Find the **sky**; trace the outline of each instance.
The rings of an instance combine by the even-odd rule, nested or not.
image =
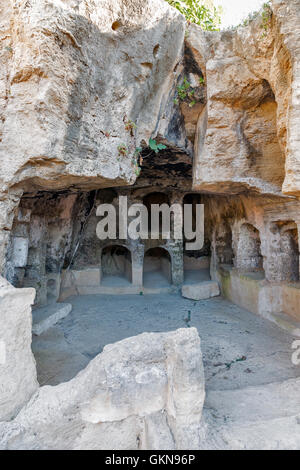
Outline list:
[[[226,28],[230,26],[235,26],[241,23],[242,20],[247,17],[248,14],[252,12],[260,9],[263,4],[266,0],[214,0],[214,5],[217,6],[219,5],[223,7],[222,23],[221,25],[222,29]]]

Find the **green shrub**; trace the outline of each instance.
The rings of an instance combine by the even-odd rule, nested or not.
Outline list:
[[[210,31],[220,31],[221,15],[221,9],[214,7],[211,9],[203,4],[203,1],[199,0],[166,0],[169,4],[179,10],[185,17],[190,23],[194,23],[200,26],[202,29]]]

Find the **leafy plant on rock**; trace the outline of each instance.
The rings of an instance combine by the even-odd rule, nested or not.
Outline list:
[[[272,2],[268,1],[263,4],[263,5],[261,10],[252,12],[243,20],[241,24],[235,27],[232,28],[235,29],[240,26],[247,26],[253,21],[259,17],[261,17],[261,26],[260,26],[264,31],[261,37],[265,37],[268,30],[270,26],[270,22],[272,15],[271,3]]]
[[[170,5],[174,7],[182,13],[185,17],[189,23],[194,23],[198,25],[203,29],[209,31],[219,31],[220,27],[221,19],[221,13],[222,11],[220,7],[216,8],[216,7],[209,8],[208,3],[204,1],[198,0],[166,0]]]
[[[167,148],[164,144],[157,144],[156,140],[155,140],[151,138],[149,140],[149,145],[150,149],[154,151],[155,153],[159,153],[160,150],[163,150]]]
[[[135,171],[136,176],[139,176],[141,172],[141,168],[143,161],[142,154],[141,156],[142,149],[141,147],[137,147],[135,150],[132,160],[132,164],[134,165]]]
[[[186,77],[185,76],[182,85],[177,86],[177,96],[174,100],[174,104],[179,104],[179,101],[183,101],[188,103],[189,107],[193,107],[196,103],[196,101],[194,97],[195,93],[195,89],[191,86],[190,82],[188,81]],[[199,85],[204,85],[204,81],[203,77],[199,77]]]
[[[265,30],[264,31],[262,35],[264,38],[270,26],[270,23],[272,15],[272,11],[271,9],[270,2],[267,2],[263,4],[261,16],[262,18],[261,29]]]
[[[134,154],[133,154],[131,162],[134,168],[134,169],[136,176],[139,176],[141,172],[141,168],[143,164],[143,158],[142,154],[143,148],[141,147],[136,147]],[[159,153],[160,150],[163,150],[167,148],[164,144],[158,143],[157,143],[155,139],[150,138],[149,141],[148,145],[150,149],[156,153]],[[151,152],[147,155],[147,156],[151,154]]]
[[[137,127],[135,123],[131,120],[126,120],[125,122],[124,120],[125,129],[128,133],[129,131],[132,137],[133,136],[133,132],[136,128]]]
[[[120,155],[124,156],[128,154],[128,150],[125,144],[121,144],[118,146],[118,150],[119,154]]]

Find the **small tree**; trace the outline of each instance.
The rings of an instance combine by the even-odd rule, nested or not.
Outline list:
[[[199,25],[202,29],[210,31],[220,31],[221,15],[221,7],[217,8],[213,6],[209,8],[209,4],[204,2],[200,0],[166,0],[170,5],[178,9],[186,18],[189,22],[194,23]]]

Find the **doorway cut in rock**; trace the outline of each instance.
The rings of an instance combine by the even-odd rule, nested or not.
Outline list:
[[[132,268],[131,255],[130,251],[126,247],[119,245],[111,245],[106,247],[102,250],[101,263],[102,274],[101,285],[103,286],[116,287],[120,287],[127,286],[131,285],[132,279]]]
[[[199,250],[186,250],[186,244],[192,241],[186,238],[186,235],[184,231],[183,236],[184,243],[183,246],[184,251],[183,256],[184,280],[184,284],[194,284],[211,280],[210,273],[210,246],[204,240],[204,246]],[[198,220],[197,222],[197,205],[201,205],[201,194],[189,193],[184,196],[182,202],[183,206],[184,226],[186,221],[188,206],[192,207],[192,231],[196,233]]]
[[[171,259],[170,255],[167,250],[161,247],[157,247],[155,248],[151,248],[146,251],[144,259],[144,267],[143,284],[145,288],[150,288],[157,289],[166,287],[170,287],[172,283],[172,268]]]

